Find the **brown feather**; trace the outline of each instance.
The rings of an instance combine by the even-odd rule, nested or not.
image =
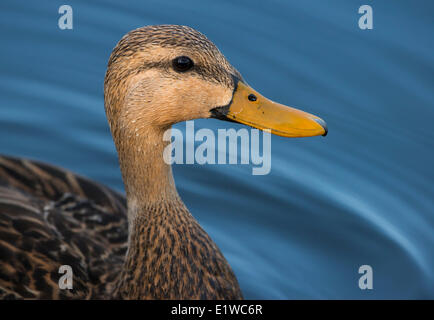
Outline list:
[[[87,298],[100,298],[110,291],[122,266],[127,246],[127,225],[125,199],[118,193],[64,170],[37,162],[7,157],[0,157],[0,298],[34,298],[38,299]],[[73,290],[59,290],[58,282],[61,276],[58,272],[60,265],[70,265],[73,270]]]

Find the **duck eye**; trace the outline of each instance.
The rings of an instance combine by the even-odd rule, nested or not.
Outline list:
[[[173,67],[176,71],[180,72],[184,72],[187,71],[193,67],[193,62],[189,57],[185,56],[181,56],[176,58],[172,61],[173,63]]]

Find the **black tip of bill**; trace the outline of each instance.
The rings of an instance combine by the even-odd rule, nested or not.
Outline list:
[[[314,119],[316,122],[322,126],[325,132],[322,136],[326,137],[325,136],[327,135],[328,131],[327,125],[325,121],[321,119]]]

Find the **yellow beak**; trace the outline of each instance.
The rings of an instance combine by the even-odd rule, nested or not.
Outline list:
[[[269,129],[274,134],[286,137],[307,137],[320,135],[324,136],[328,133],[325,121],[318,117],[300,110],[280,104],[274,102],[266,98],[239,80],[233,95],[233,98],[225,116],[231,120],[263,130]]]

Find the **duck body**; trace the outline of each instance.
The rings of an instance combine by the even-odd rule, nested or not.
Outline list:
[[[170,164],[164,160],[164,151],[170,142],[165,137],[174,123],[201,118],[215,118],[244,124],[287,137],[303,137],[327,134],[325,122],[316,116],[268,100],[246,84],[240,74],[225,58],[213,43],[196,30],[185,26],[163,25],[139,28],[126,34],[113,50],[108,63],[104,84],[104,102],[106,114],[116,148],[125,189],[125,196],[68,171],[38,162],[0,156],[0,298],[60,299],[65,298],[91,299],[242,299],[242,294],[237,280],[230,266],[217,246],[189,212],[177,192]],[[61,289],[59,267],[67,265],[73,270],[72,289]]]
[[[121,269],[127,248],[128,233],[125,198],[116,192],[64,170],[38,162],[2,156],[0,160],[0,299],[80,299],[104,297],[109,292]],[[69,265],[73,272],[73,290],[59,288],[59,281],[62,275],[58,269],[63,265]]]
[[[174,206],[149,208],[149,215],[154,218],[144,221],[131,235],[133,245],[144,249],[125,259],[128,245],[128,223],[125,197],[117,192],[65,170],[39,162],[2,156],[0,160],[0,299],[205,299],[240,299],[242,295],[232,271],[218,248],[181,202]],[[63,274],[58,269],[63,265],[69,265],[73,271],[73,289],[60,289],[59,282]],[[139,268],[140,272],[128,272]],[[137,287],[137,283],[145,284]],[[123,269],[125,263],[128,268]]]

